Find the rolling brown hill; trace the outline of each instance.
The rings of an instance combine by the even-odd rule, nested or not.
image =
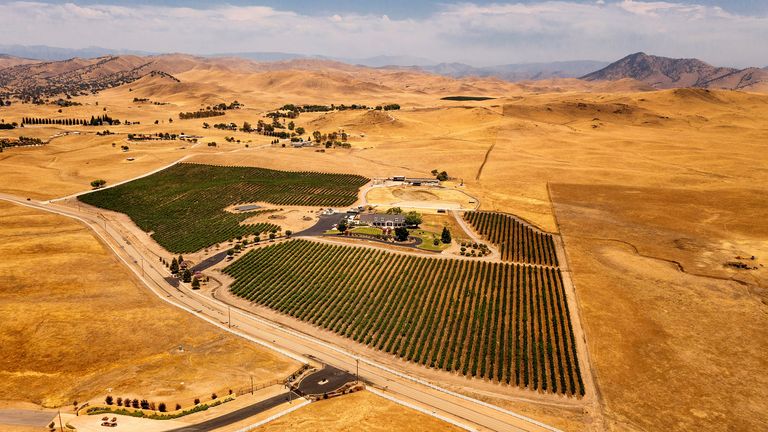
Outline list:
[[[585,75],[582,79],[589,81],[613,81],[630,78],[641,82],[658,89],[693,87],[715,89],[723,89],[753,91],[765,91],[768,87],[768,73],[765,69],[753,68],[740,69],[714,66],[697,59],[676,59],[650,55],[641,52],[630,55],[619,60],[598,71]]]
[[[11,67],[19,65],[37,63],[38,60],[29,59],[18,57],[13,56],[5,54],[0,54],[0,70]]]
[[[151,59],[135,56],[110,56],[91,59],[75,58],[63,61],[20,64],[0,70],[0,95],[8,97],[12,96],[29,101],[39,100],[57,96],[74,96],[87,94],[128,83],[153,72],[165,72],[155,67],[155,62]]]

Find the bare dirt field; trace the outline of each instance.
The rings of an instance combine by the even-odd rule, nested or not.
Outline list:
[[[229,207],[225,210],[238,213],[236,207],[246,206],[250,204],[259,206],[254,212],[254,216],[248,218],[241,222],[241,224],[254,224],[267,223],[279,225],[284,232],[290,230],[293,232],[298,232],[314,225],[318,219],[317,215],[318,211],[317,207],[294,206],[277,206],[265,203],[247,203]],[[243,213],[248,213],[248,210]]]
[[[262,432],[292,430],[317,431],[345,431],[352,430],[368,432],[383,431],[460,431],[461,429],[435,418],[409,409],[394,402],[382,398],[366,391],[362,391],[329,400],[322,400],[311,404],[271,422],[257,429]]]
[[[129,273],[84,226],[67,218],[38,212],[2,202],[0,208],[1,264],[0,313],[4,318],[0,324],[0,345],[4,346],[0,362],[0,399],[15,401],[30,401],[43,406],[69,406],[74,401],[101,400],[111,388],[115,397],[138,397],[188,405],[193,397],[207,398],[213,391],[224,392],[229,388],[250,385],[250,375],[259,383],[285,377],[298,367],[296,363],[225,333],[162,302],[135,282]]]
[[[419,208],[424,207],[452,209],[473,209],[477,207],[477,200],[460,191],[455,189],[436,187],[410,186],[394,186],[390,187],[375,187],[369,190],[366,195],[367,202],[372,205],[389,206],[399,206],[404,208],[415,207]]]

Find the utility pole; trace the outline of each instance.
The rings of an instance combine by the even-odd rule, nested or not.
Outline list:
[[[58,410],[58,414],[60,425],[60,431],[62,432],[64,431],[63,426],[62,420],[61,417],[60,409]]]
[[[253,381],[253,377],[252,375],[250,376],[251,382],[251,393],[253,396],[254,392],[254,386]]]
[[[356,385],[359,381],[359,359],[360,358],[356,359]]]

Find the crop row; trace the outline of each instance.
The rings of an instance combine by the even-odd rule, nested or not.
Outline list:
[[[236,295],[415,363],[490,381],[559,394],[583,395],[584,390],[575,348],[573,331],[560,272],[555,268],[491,262],[432,258],[398,254],[369,248],[327,244],[305,240],[294,240],[251,250],[223,271],[236,279],[230,289]]]
[[[482,211],[464,212],[464,217],[477,232],[499,248],[502,260],[505,261],[554,266],[558,265],[553,235],[542,232],[517,219],[510,215],[501,213]]]
[[[231,213],[223,210],[229,206],[249,202],[265,202],[277,205],[293,205],[327,207],[340,207],[350,205],[356,201],[358,189],[369,180],[361,176],[307,172],[290,172],[248,167],[230,167],[181,163],[154,174],[124,184],[82,195],[78,199],[88,204],[127,214],[144,231],[151,232],[154,239],[169,251],[176,253],[189,253],[236,237],[268,231],[278,227],[273,224],[241,224],[244,220],[258,213]]]

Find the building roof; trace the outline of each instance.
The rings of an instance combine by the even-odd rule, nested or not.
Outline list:
[[[439,180],[435,178],[412,178],[408,177],[410,178],[406,178],[406,181],[413,182],[439,182]]]
[[[360,215],[360,222],[373,222],[384,223],[388,222],[399,223],[404,223],[405,219],[404,215],[392,214],[379,214],[368,213]]]

